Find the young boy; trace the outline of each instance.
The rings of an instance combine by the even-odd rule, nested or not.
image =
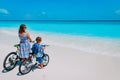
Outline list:
[[[41,44],[42,38],[41,37],[37,37],[36,39],[36,43],[34,45],[33,43],[32,50],[33,52],[36,56],[36,61],[38,61],[40,63],[37,65],[41,66],[38,68],[42,69],[43,67],[43,65],[42,60],[43,62],[42,57],[44,53],[44,50],[45,46]]]

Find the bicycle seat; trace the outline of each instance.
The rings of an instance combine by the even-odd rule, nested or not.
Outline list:
[[[13,46],[18,48],[20,45],[21,44],[16,44]]]

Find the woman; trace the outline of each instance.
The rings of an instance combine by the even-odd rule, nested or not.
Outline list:
[[[19,30],[20,46],[19,55],[22,60],[28,59],[29,58],[30,48],[30,42],[32,42],[32,40],[30,36],[26,31],[26,25],[25,24],[21,24]]]

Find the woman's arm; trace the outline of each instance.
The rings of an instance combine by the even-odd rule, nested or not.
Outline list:
[[[30,41],[31,43],[32,41],[32,40],[29,34],[27,32],[27,37]]]

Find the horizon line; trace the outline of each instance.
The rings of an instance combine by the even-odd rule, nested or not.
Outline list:
[[[44,21],[48,21],[51,22],[49,21],[62,22],[120,22],[120,20],[0,20],[1,21],[42,21],[40,22]]]

